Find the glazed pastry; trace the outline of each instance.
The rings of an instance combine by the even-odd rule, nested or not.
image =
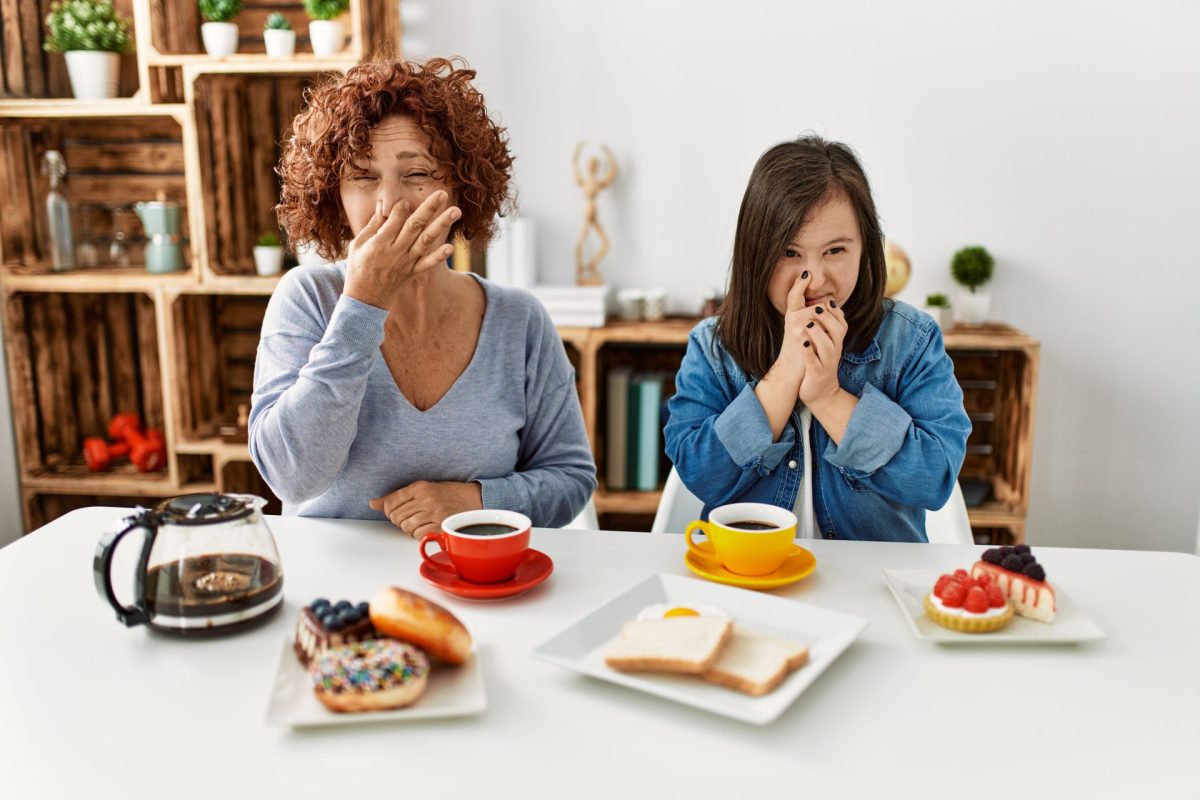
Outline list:
[[[380,592],[369,604],[370,620],[381,634],[412,643],[426,651],[430,656],[449,664],[461,664],[469,657],[472,641],[470,634],[460,621],[446,609],[418,595],[396,587],[391,587]]]
[[[1056,597],[1054,589],[1046,580],[1044,569],[1038,562],[1027,545],[1018,545],[1014,547],[993,548],[984,552],[981,560],[972,567],[973,576],[990,575],[1013,604],[1017,613],[1024,617],[1048,623],[1054,622],[1056,612]]]
[[[429,661],[424,653],[412,645],[387,639],[378,639],[327,649],[308,668],[315,695],[328,709],[339,712],[358,712],[400,708],[415,702],[425,690],[429,673]]]
[[[1013,616],[1013,608],[999,587],[989,575],[973,578],[960,568],[952,574],[940,576],[932,592],[924,597],[924,606],[927,616],[936,623],[951,630],[968,633],[985,633],[998,630],[1008,625]]]
[[[301,610],[294,639],[294,649],[298,658],[305,666],[327,649],[375,638],[377,634],[369,618],[368,605],[365,601],[352,606],[349,601],[343,600],[334,605],[324,598],[319,598]]]

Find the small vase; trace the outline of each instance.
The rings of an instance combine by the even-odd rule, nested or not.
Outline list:
[[[923,310],[933,318],[940,328],[944,330],[952,321],[950,315],[951,309],[947,306],[925,306]]]
[[[109,99],[117,97],[120,62],[119,54],[105,51],[69,51],[64,54],[74,97],[81,100]]]
[[[332,20],[309,20],[309,37],[314,55],[321,57],[326,57],[335,55],[343,49],[345,41],[344,27],[340,18]]]
[[[270,276],[279,274],[282,269],[284,251],[281,246],[255,246],[253,250],[257,275],[262,276]]]
[[[239,38],[238,26],[234,23],[228,22],[206,22],[201,25],[202,37],[206,53],[214,58],[223,58],[233,54],[237,51]]]
[[[267,29],[264,32],[264,40],[267,56],[281,58],[291,57],[295,52],[296,32],[291,30]]]
[[[990,310],[990,294],[985,292],[964,292],[959,297],[954,307],[957,321],[964,324],[977,325],[982,324],[987,321]]]

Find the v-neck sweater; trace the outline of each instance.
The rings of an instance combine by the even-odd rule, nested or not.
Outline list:
[[[586,436],[572,368],[557,332],[545,309],[529,293],[476,278],[485,293],[486,307],[474,354],[463,372],[436,404],[423,412],[413,406],[398,387],[381,353],[387,311],[344,295],[345,262],[294,268],[281,279],[268,305],[257,354],[249,429],[250,457],[270,487],[284,502],[284,511],[302,516],[383,519],[367,502],[417,481],[479,482],[484,507],[519,511],[541,527],[565,526],[584,507],[596,485],[595,467]]]

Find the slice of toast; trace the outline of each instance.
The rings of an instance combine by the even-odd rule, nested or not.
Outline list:
[[[774,690],[788,674],[806,663],[808,659],[808,648],[804,645],[756,632],[735,624],[732,636],[712,666],[702,674],[706,681],[755,696],[764,695]]]
[[[605,653],[607,666],[620,671],[702,674],[716,661],[721,650],[732,634],[733,625],[729,620],[704,617],[675,617],[646,621],[633,621],[625,623],[619,636],[610,643]]]

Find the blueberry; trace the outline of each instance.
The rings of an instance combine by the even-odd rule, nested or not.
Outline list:
[[[337,614],[331,612],[323,614],[319,617],[320,622],[323,627],[330,630],[334,629],[338,618]]]
[[[355,624],[363,619],[363,615],[356,609],[353,608],[349,610],[341,613],[348,622],[348,624]]]
[[[1041,565],[1034,563],[1025,566],[1023,570],[1023,574],[1036,581],[1045,581],[1045,572]]]
[[[1006,555],[1001,564],[1002,568],[1015,572],[1021,572],[1024,567],[1024,563],[1019,555],[1013,554]]]
[[[363,601],[356,606],[356,610],[361,614],[363,618],[367,617],[369,614],[369,602]]]
[[[1015,546],[1014,551],[1019,554],[1023,555],[1031,553],[1031,549],[1028,545],[1022,544]]]
[[[352,604],[347,600],[340,600],[334,607],[334,611],[343,611],[352,608]]]
[[[998,548],[992,548],[985,551],[982,555],[982,560],[988,563],[996,565],[1001,564],[1002,557]]]
[[[318,612],[322,608],[326,608],[330,606],[330,604],[328,600],[324,598],[316,598],[309,606],[313,611]]]
[[[355,621],[353,609],[348,609],[337,612],[336,618],[337,620],[336,625],[339,630],[350,625]]]

